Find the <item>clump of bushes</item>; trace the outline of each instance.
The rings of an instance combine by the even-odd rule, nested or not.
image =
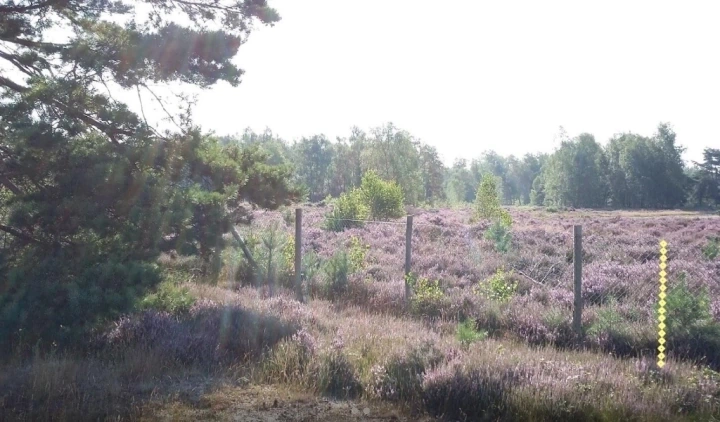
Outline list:
[[[673,354],[677,356],[684,357],[707,364],[716,369],[720,368],[720,324],[714,321],[711,314],[709,297],[705,289],[692,290],[687,283],[685,274],[681,273],[678,282],[667,291],[665,310],[666,320],[665,320],[668,343]]]
[[[512,280],[512,271],[508,273],[504,269],[500,268],[491,276],[483,282],[479,283],[475,288],[475,292],[488,299],[503,303],[509,301],[516,293],[518,285],[517,281]]]
[[[156,291],[144,297],[139,303],[139,309],[144,310],[153,309],[157,311],[169,313],[173,315],[184,315],[188,313],[197,300],[195,298],[186,287],[182,287],[171,281],[165,281],[159,285]]]
[[[61,251],[52,257],[45,257],[36,262],[32,260],[9,271],[0,298],[0,355],[21,355],[31,353],[33,346],[43,351],[52,347],[67,348],[83,347],[88,333],[133,308],[145,292],[162,281],[162,274],[157,264],[137,261],[128,261],[120,256],[99,256],[89,257],[84,261],[67,251]],[[86,251],[89,255],[95,251]]]
[[[404,199],[402,190],[396,183],[382,180],[374,171],[367,171],[363,177],[360,187],[344,193],[334,202],[332,211],[325,216],[325,228],[334,231],[341,231],[349,228],[362,226],[362,220],[370,219],[375,220],[386,220],[401,217],[404,213],[403,205]]]
[[[365,268],[367,255],[369,251],[369,245],[363,243],[359,237],[351,236],[347,249],[343,244],[339,245],[335,252],[328,259],[320,259],[316,253],[311,251],[303,255],[303,269],[305,280],[311,291],[316,282],[317,274],[321,275],[319,290],[310,293],[318,293],[324,298],[335,299],[347,293],[351,275]]]
[[[475,204],[474,219],[483,219],[490,220],[493,224],[484,232],[484,237],[492,242],[494,247],[498,252],[503,253],[508,252],[511,246],[512,236],[510,230],[512,223],[512,218],[508,212],[502,208],[499,200],[497,188],[497,183],[494,176],[487,174],[482,177],[476,196]]]
[[[101,336],[98,342],[100,347],[112,349],[123,349],[131,347],[155,351],[166,358],[186,364],[196,364],[207,365],[219,363],[241,361],[258,356],[284,339],[288,338],[298,331],[298,327],[273,316],[260,314],[234,306],[221,306],[208,301],[194,305],[187,317],[179,318],[168,313],[149,310],[120,318],[110,330]]]
[[[368,207],[371,219],[378,220],[384,220],[401,217],[404,213],[403,205],[404,199],[402,190],[399,185],[393,182],[382,180],[374,171],[367,171],[363,177],[360,189],[360,194],[365,205]]]
[[[709,260],[713,260],[720,256],[720,237],[716,237],[714,238],[710,238],[705,246],[702,247],[702,253],[705,258]]]
[[[325,276],[325,291],[328,296],[332,298],[340,296],[346,292],[348,285],[348,278],[351,272],[351,262],[346,251],[341,249],[340,249],[323,264],[322,269]]]
[[[370,248],[370,244],[363,244],[360,238],[356,236],[352,236],[350,240],[349,252],[348,253],[350,261],[350,265],[352,272],[357,271],[362,269],[365,267],[367,255]]]
[[[362,227],[362,221],[367,219],[369,215],[369,210],[359,190],[355,189],[341,194],[332,204],[332,210],[325,216],[324,226],[327,230],[336,231],[342,231],[347,228]]]
[[[674,284],[667,292],[665,310],[667,330],[670,336],[685,336],[691,333],[695,327],[709,323],[712,319],[710,312],[710,301],[708,295],[704,290],[692,291],[687,284],[686,277],[682,273],[679,278],[679,282]]]
[[[440,285],[440,280],[432,280],[414,275],[410,274],[407,278],[412,290],[411,301],[411,312],[416,315],[428,317],[436,317],[441,315],[443,310],[448,307],[449,302]]]
[[[477,219],[485,219],[493,221],[499,221],[504,225],[509,227],[512,223],[512,218],[508,212],[501,207],[497,186],[497,182],[494,175],[488,174],[484,174],[481,180],[476,194],[475,205],[475,210],[474,217]]]
[[[456,330],[456,337],[459,342],[464,346],[468,346],[475,342],[484,340],[487,336],[487,331],[480,331],[476,329],[476,324],[474,320],[469,319],[462,322],[458,323]]]
[[[244,240],[249,251],[258,266],[254,269],[249,262],[239,252],[226,253],[226,260],[231,261],[229,265],[233,267],[230,271],[234,271],[234,279],[238,281],[243,285],[253,285],[257,287],[266,285],[272,288],[279,285],[289,288],[293,287],[292,275],[294,271],[294,236],[284,231],[280,224],[275,221],[268,225],[248,232]]]
[[[625,356],[633,354],[633,350],[640,349],[647,345],[643,343],[639,333],[634,332],[633,328],[622,315],[618,312],[616,302],[613,300],[602,306],[597,309],[594,320],[585,332],[587,341],[605,351],[613,354],[617,356]],[[657,338],[652,338],[653,344]],[[650,344],[651,348],[657,347]]]
[[[499,221],[496,221],[485,231],[484,236],[485,239],[491,241],[496,251],[504,254],[510,250],[512,243],[512,235],[508,226]]]

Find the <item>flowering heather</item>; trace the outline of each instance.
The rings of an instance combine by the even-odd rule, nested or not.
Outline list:
[[[204,301],[192,308],[190,317],[179,320],[169,314],[152,311],[147,311],[121,318],[105,336],[107,345],[116,348],[141,347],[159,349],[163,355],[188,363],[215,363],[225,361],[240,361],[257,356],[283,339],[292,336],[299,327],[284,322],[274,316],[261,314],[231,306],[221,306],[209,301]]]
[[[501,328],[531,343],[559,341],[547,323],[547,313],[564,312],[570,317],[574,300],[572,290],[573,265],[572,228],[577,223],[583,225],[583,297],[587,306],[619,306],[620,324],[632,331],[643,324],[654,324],[660,239],[668,241],[668,287],[684,275],[692,291],[706,290],[711,297],[720,296],[720,260],[707,260],[701,250],[707,244],[706,236],[720,232],[720,218],[667,213],[663,214],[585,211],[550,214],[528,209],[512,209],[513,224],[512,229],[513,244],[509,253],[499,254],[483,235],[489,226],[488,220],[471,223],[472,212],[468,209],[415,210],[412,246],[412,271],[417,277],[440,281],[446,295],[437,312],[444,317],[482,317],[488,313],[470,308],[480,305],[472,295],[472,289],[499,269],[512,270],[518,285],[516,296],[500,314]],[[339,248],[346,248],[350,237],[357,237],[370,246],[365,269],[353,275],[346,297],[339,299],[374,311],[398,315],[403,313],[404,279],[405,223],[403,218],[384,223],[371,223],[339,233],[322,230],[321,223],[326,207],[305,208],[303,232],[303,251],[315,250],[321,257],[329,257]],[[263,213],[258,219],[280,219],[277,213]],[[514,302],[528,294],[531,301]],[[645,346],[645,340],[637,342],[638,347]]]

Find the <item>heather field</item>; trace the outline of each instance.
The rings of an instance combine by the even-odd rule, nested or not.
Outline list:
[[[336,232],[324,229],[327,207],[304,207],[302,245],[307,304],[296,301],[291,291],[293,211],[257,212],[253,225],[240,231],[261,268],[260,284],[247,279],[247,263],[238,250],[225,250],[220,279],[213,283],[195,277],[194,260],[170,255],[160,259],[168,278],[156,294],[148,298],[146,309],[119,319],[95,336],[85,351],[41,356],[7,365],[0,373],[0,419],[41,419],[188,420],[509,420],[709,420],[720,415],[720,264],[712,239],[720,233],[720,216],[680,212],[608,212],[577,210],[556,212],[525,208],[512,209],[513,225],[508,236],[487,238],[488,223],[472,222],[470,209],[414,209],[412,277],[414,296],[409,305],[404,304],[405,219],[363,225]],[[659,240],[668,241],[668,364],[660,371],[655,364]],[[584,237],[583,339],[576,339],[572,331],[572,225],[582,224]]]

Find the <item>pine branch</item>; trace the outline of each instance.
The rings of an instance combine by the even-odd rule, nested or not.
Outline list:
[[[73,109],[55,98],[49,102],[43,101],[44,103],[58,108],[68,115],[78,119],[84,123],[99,130],[107,135],[114,143],[118,143],[114,136],[121,135],[132,136],[134,132],[127,130],[121,129],[100,121],[86,114]],[[29,89],[1,75],[0,76],[0,85],[19,93],[26,93]]]

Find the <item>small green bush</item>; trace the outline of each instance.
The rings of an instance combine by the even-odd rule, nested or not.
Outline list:
[[[440,315],[447,299],[440,285],[439,280],[430,280],[426,278],[418,278],[411,274],[408,278],[413,292],[411,298],[411,310],[413,314],[430,317],[435,317]]]
[[[242,254],[233,254],[232,258],[239,261],[235,264],[236,270],[235,280],[245,285],[250,284],[257,286],[268,284],[274,285],[279,281],[283,284],[287,284],[294,269],[294,238],[283,231],[278,223],[275,222],[269,226],[251,230],[244,234],[244,239],[247,247],[258,266],[256,270],[252,268],[250,264]]]
[[[131,310],[147,291],[162,282],[162,275],[157,264],[125,260],[119,255],[82,257],[72,256],[70,251],[62,251],[55,256],[42,258],[29,256],[25,262],[9,271],[4,286],[7,290],[0,292],[0,353],[29,353],[34,344],[41,350],[48,346],[73,347],[83,344],[87,334],[102,323],[110,321]],[[88,250],[86,255],[95,252]]]
[[[715,370],[720,370],[720,324],[710,321],[693,325],[686,330],[682,330],[676,333],[668,332],[668,336],[671,344],[669,350],[671,354],[682,359],[688,359],[704,365],[708,365]]]
[[[617,331],[624,323],[624,319],[616,309],[615,302],[612,298],[606,305],[601,307],[597,312],[597,318],[587,330],[586,333],[592,336],[598,336]]]
[[[494,247],[497,252],[504,253],[508,252],[510,250],[512,243],[512,235],[508,226],[499,221],[495,221],[485,232],[484,235],[485,239],[493,242]]]
[[[175,315],[180,315],[187,314],[192,306],[195,304],[196,299],[189,291],[186,287],[181,287],[170,281],[165,281],[158,285],[156,291],[146,296],[140,301],[138,306],[141,310],[152,309],[169,313]]]
[[[382,180],[374,171],[367,171],[363,177],[359,191],[364,204],[368,208],[371,219],[378,220],[385,220],[393,218],[398,218],[405,214],[403,205],[404,199],[402,189],[396,183]]]
[[[485,298],[499,302],[507,302],[513,297],[517,290],[518,285],[517,281],[511,280],[512,272],[505,272],[502,268],[495,271],[497,272],[483,282],[479,283],[476,287],[476,292]]]
[[[326,292],[331,297],[335,297],[346,292],[348,285],[348,278],[351,272],[351,265],[347,253],[343,250],[339,250],[325,262],[322,268],[326,279]]]
[[[283,244],[281,251],[282,258],[280,263],[281,267],[281,273],[282,277],[280,279],[284,286],[287,287],[292,288],[294,281],[293,281],[295,253],[295,237],[292,235],[288,235],[286,240]]]
[[[498,221],[508,227],[512,224],[512,219],[509,213],[501,207],[497,186],[496,178],[491,174],[484,174],[481,180],[476,194],[475,205],[475,210],[474,217],[477,219],[485,219],[493,221]]]
[[[487,336],[487,332],[477,330],[475,326],[475,321],[469,319],[459,323],[456,329],[456,337],[459,342],[464,346],[468,346],[475,342],[484,340]]]
[[[350,240],[349,255],[351,271],[353,272],[361,270],[365,267],[365,261],[370,248],[370,244],[363,244],[360,238],[356,236],[352,236]]]
[[[365,203],[360,191],[356,189],[349,192],[344,193],[338,198],[334,202],[332,206],[332,211],[326,215],[324,225],[325,229],[333,231],[342,231],[347,228],[362,227],[362,221],[367,219],[369,215],[369,210]]]
[[[301,263],[305,280],[308,284],[312,283],[317,275],[320,271],[323,265],[323,263],[314,251],[307,252],[309,253],[303,254]]]
[[[720,256],[720,237],[716,237],[708,240],[708,242],[702,249],[702,253],[705,258],[709,260],[713,260]]]
[[[668,290],[666,299],[665,311],[668,336],[672,339],[676,336],[684,336],[691,332],[694,326],[711,321],[710,302],[707,292],[703,290],[693,292],[688,286],[683,272],[680,276],[679,284],[677,283]]]
[[[295,225],[295,212],[292,208],[286,207],[282,207],[281,212],[284,221],[286,225],[291,226]]]

